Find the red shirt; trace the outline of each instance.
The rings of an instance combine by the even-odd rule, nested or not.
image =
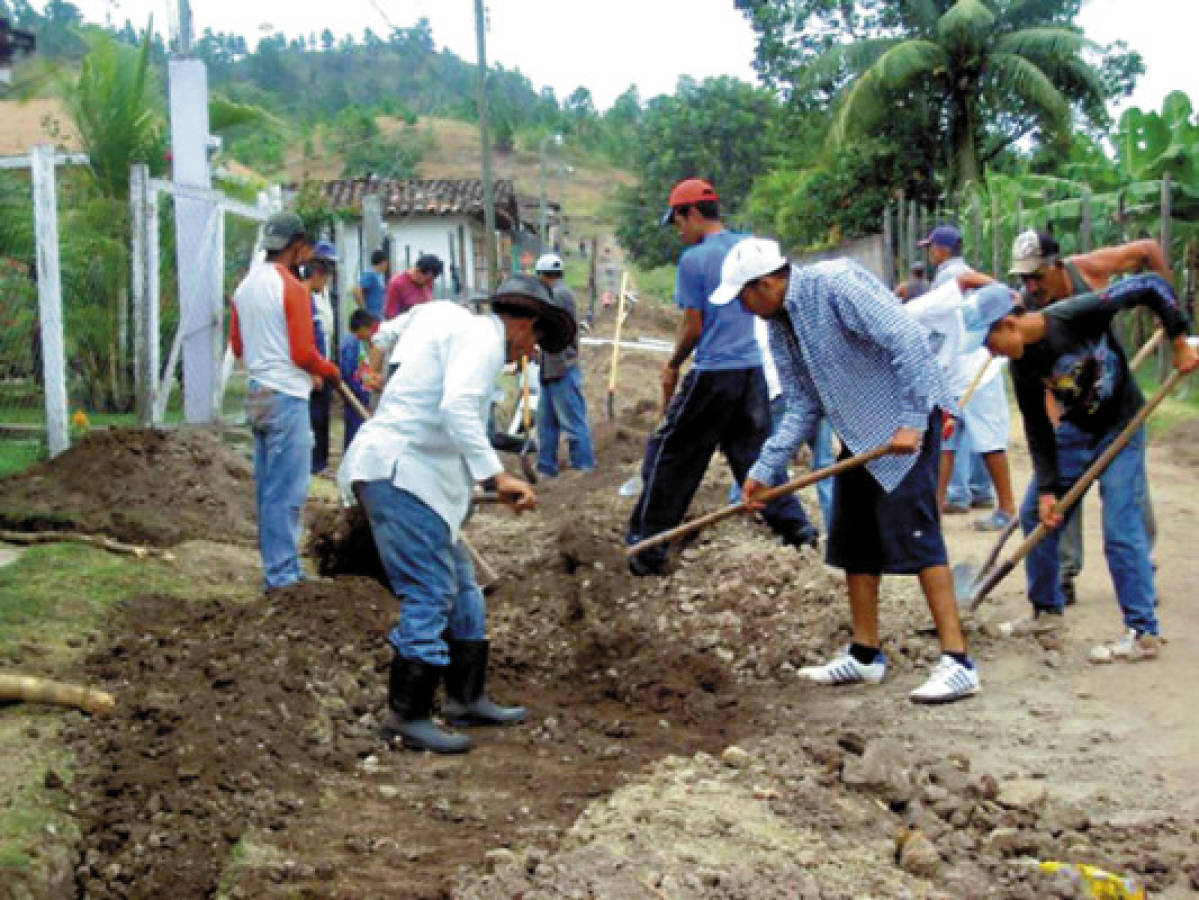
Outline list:
[[[433,295],[432,284],[425,286],[416,285],[408,271],[404,271],[393,277],[389,282],[386,289],[386,296],[383,314],[383,319],[391,319],[409,310],[415,306],[431,300]]]

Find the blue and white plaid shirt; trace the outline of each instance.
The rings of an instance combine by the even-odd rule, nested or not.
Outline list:
[[[901,426],[925,431],[934,407],[955,412],[953,397],[932,354],[927,333],[879,280],[853,260],[837,259],[803,267],[792,266],[782,311],[767,322],[771,349],[780,377],[786,409],[772,437],[766,442],[748,477],[769,484],[770,473],[784,466],[803,442],[813,435],[820,415],[828,416],[834,430],[854,455],[888,442]],[[868,464],[868,470],[887,492],[894,490],[914,465],[917,455],[887,455]]]

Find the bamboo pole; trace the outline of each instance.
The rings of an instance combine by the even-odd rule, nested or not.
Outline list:
[[[78,708],[92,714],[106,715],[115,708],[115,699],[111,694],[84,686],[57,682],[38,677],[21,675],[10,672],[0,672],[0,700],[10,700],[45,703]]]

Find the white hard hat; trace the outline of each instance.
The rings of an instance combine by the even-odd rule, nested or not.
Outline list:
[[[538,258],[534,267],[535,272],[542,273],[562,273],[564,268],[561,257],[555,253],[545,253]]]

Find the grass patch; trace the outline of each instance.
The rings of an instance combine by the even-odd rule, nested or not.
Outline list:
[[[241,873],[247,870],[257,868],[280,859],[282,855],[281,851],[271,845],[259,842],[256,836],[251,830],[243,833],[231,849],[228,860],[219,880],[215,900],[227,900]]]
[[[649,303],[673,308],[676,267],[672,264],[646,270],[633,266],[632,271],[632,277],[641,300]]]
[[[0,655],[14,657],[25,643],[39,647],[39,668],[58,669],[80,651],[67,645],[65,641],[100,627],[114,605],[135,595],[154,594],[194,599],[203,588],[174,570],[169,564],[153,560],[135,560],[82,545],[65,543],[32,546],[13,564],[0,568]]]
[[[12,440],[8,441],[0,441],[0,478],[21,472],[44,460],[46,455],[45,445],[39,440]]]
[[[1150,438],[1166,434],[1183,421],[1199,417],[1199,382],[1196,375],[1191,375],[1187,380],[1162,402],[1146,422],[1146,430]],[[1157,376],[1156,366],[1147,364],[1137,372],[1137,381],[1147,399],[1159,389],[1161,383]]]
[[[16,707],[0,713],[0,755],[6,762],[0,777],[0,881],[10,877],[27,879],[31,897],[39,895],[48,868],[65,855],[69,856],[77,831],[71,818],[61,806],[61,795],[45,787],[45,775],[51,770],[67,781],[72,775],[70,755],[59,744],[60,714],[52,710]]]

